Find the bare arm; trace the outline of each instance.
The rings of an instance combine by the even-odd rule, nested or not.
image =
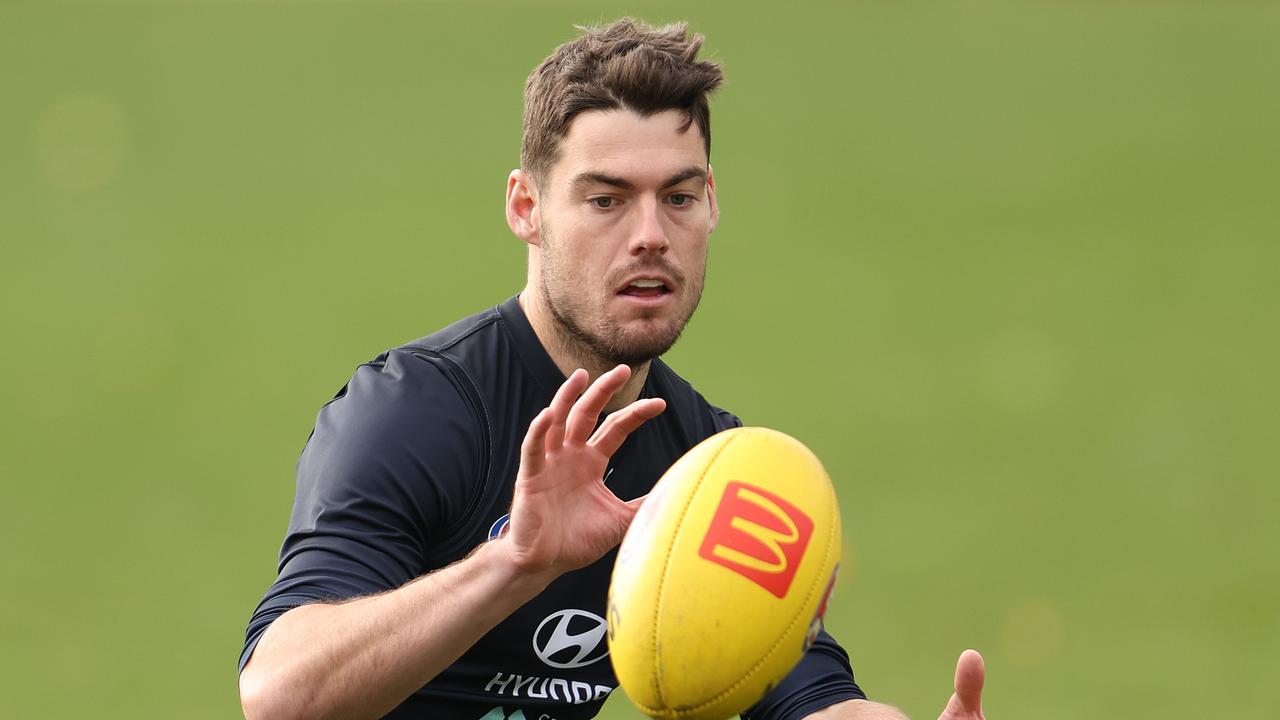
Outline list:
[[[641,501],[621,502],[601,481],[608,460],[631,432],[666,408],[660,399],[639,400],[610,415],[593,434],[597,418],[614,393],[625,384],[631,372],[622,365],[601,376],[589,389],[585,371],[574,372],[560,389],[551,405],[533,420],[524,441],[507,536],[483,545],[467,559],[387,592],[342,603],[305,605],[286,612],[266,630],[240,676],[241,703],[247,718],[370,718],[384,715],[451,664],[486,633],[561,574],[593,562],[618,543]],[[566,515],[583,520],[572,524],[555,522]]]
[[[267,629],[240,677],[241,699],[246,718],[270,717],[349,718],[382,716],[452,663],[480,637],[544,587],[551,577],[521,573],[498,545],[506,539],[484,545],[465,560],[392,591],[339,604],[316,603],[298,607],[282,615]]]

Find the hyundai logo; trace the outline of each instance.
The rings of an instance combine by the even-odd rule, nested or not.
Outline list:
[[[533,648],[538,657],[547,665],[563,669],[579,668],[597,662],[608,655],[608,648],[605,641],[606,623],[604,618],[586,611],[575,609],[565,609],[549,615],[538,625],[533,638]]]

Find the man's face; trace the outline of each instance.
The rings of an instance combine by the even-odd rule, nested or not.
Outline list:
[[[708,237],[719,217],[702,136],[695,125],[681,131],[687,119],[682,112],[668,111],[646,117],[627,110],[588,111],[575,118],[561,144],[559,159],[547,172],[540,189],[539,291],[564,335],[607,362],[636,365],[660,355],[672,346],[698,305],[704,283]]]

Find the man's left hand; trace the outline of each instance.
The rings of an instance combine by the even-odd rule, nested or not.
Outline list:
[[[976,650],[966,650],[958,659],[954,682],[954,692],[938,720],[985,720],[981,705],[981,696],[985,679],[985,665],[982,657]],[[805,720],[906,720],[906,716],[900,711],[890,706],[864,700],[850,700],[830,706],[808,716]]]
[[[981,705],[981,696],[985,680],[985,666],[982,656],[975,650],[970,649],[963,652],[958,661],[954,681],[954,692],[938,720],[985,720]]]

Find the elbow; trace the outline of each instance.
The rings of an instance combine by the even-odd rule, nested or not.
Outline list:
[[[297,614],[298,609],[293,609],[276,619],[266,630],[252,650],[239,675],[238,686],[242,713],[247,720],[329,720],[343,715],[338,709],[327,704],[322,690],[326,681],[325,673],[308,670],[317,664],[314,657],[291,651],[295,644],[290,641],[290,623],[284,622]]]
[[[240,673],[239,684],[239,693],[242,711],[246,720],[302,720],[306,715],[303,707],[296,700],[297,694],[289,692],[278,679],[274,680],[264,673],[253,669],[252,662]]]
[[[240,702],[243,715],[246,720],[263,720],[271,716],[267,708],[265,695],[260,688],[246,684],[243,674],[240,681]]]
[[[247,668],[241,672],[239,680],[239,693],[242,712],[246,720],[265,720],[269,718],[282,717],[273,706],[272,697],[273,695],[261,675]]]

